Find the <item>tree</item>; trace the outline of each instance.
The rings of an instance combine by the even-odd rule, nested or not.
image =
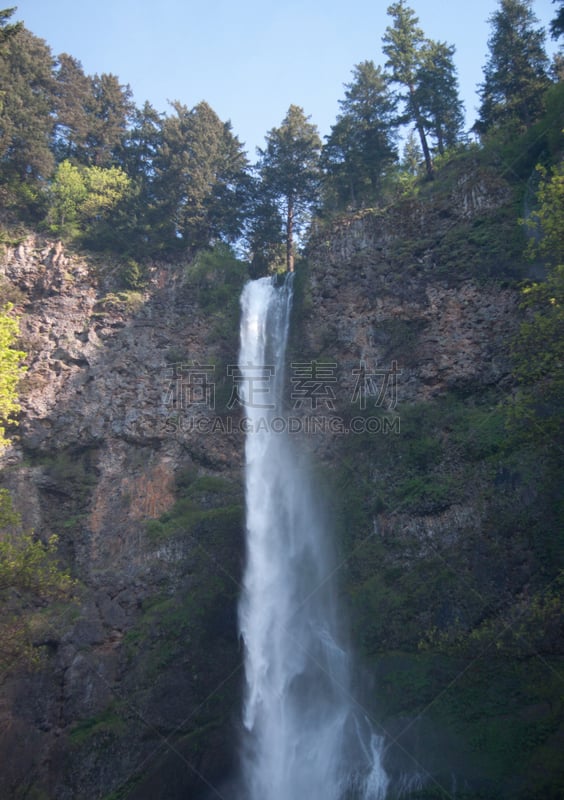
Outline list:
[[[250,274],[254,279],[266,275],[271,271],[283,268],[286,263],[286,249],[284,243],[284,219],[280,209],[274,198],[267,195],[261,182],[257,179],[251,183],[247,207],[248,211],[246,216],[245,237],[248,248],[247,256],[250,262]]]
[[[557,10],[555,18],[551,21],[550,26],[550,30],[552,38],[557,40],[564,32],[564,0],[553,0],[553,3],[559,3],[561,7]]]
[[[151,104],[146,101],[141,109],[135,109],[132,116],[132,125],[125,138],[122,142],[122,146],[119,152],[119,160],[121,165],[132,179],[145,183],[151,180],[155,174],[155,160],[162,144],[162,117]]]
[[[10,7],[12,8],[0,9],[0,46],[13,36],[23,29],[23,22],[11,23],[8,22],[15,12],[17,7]]]
[[[421,114],[425,119],[425,126],[433,138],[438,151],[442,156],[447,148],[454,147],[460,138],[464,122],[463,105],[459,97],[458,81],[453,60],[455,48],[442,42],[427,40],[420,50],[420,64],[417,75],[416,99]]]
[[[79,210],[86,197],[87,192],[82,173],[79,168],[66,159],[57,167],[50,189],[50,205],[47,216],[47,221],[51,232],[63,237],[76,235],[78,231],[77,225],[79,217]]]
[[[382,70],[371,61],[365,61],[353,68],[354,81],[346,85],[345,99],[340,100],[341,111],[323,149],[322,164],[326,172],[325,191],[332,191],[336,196],[338,206],[349,205],[356,207],[375,200],[381,187],[382,179],[389,167],[398,158],[394,143],[395,133],[392,123],[395,110],[395,103]]]
[[[13,192],[21,195],[23,187],[35,185],[39,180],[49,178],[55,165],[50,146],[54,120],[55,103],[52,70],[54,62],[50,50],[43,41],[22,28],[4,42],[0,51],[0,87],[3,100],[0,112],[0,171],[5,182],[10,184]]]
[[[419,71],[421,66],[421,51],[426,42],[423,31],[418,25],[419,20],[414,11],[405,4],[405,0],[400,0],[388,7],[387,12],[393,19],[393,25],[387,27],[383,39],[383,50],[388,58],[386,65],[390,70],[390,81],[403,87],[406,91],[398,96],[404,103],[404,115],[399,119],[400,123],[413,122],[419,136],[424,157],[427,175],[433,177],[433,166],[426,131],[426,122],[418,90]]]
[[[21,365],[26,353],[15,349],[13,346],[19,333],[19,319],[12,314],[13,306],[7,303],[0,311],[0,452],[9,444],[5,436],[5,427],[7,423],[15,424],[13,416],[20,408],[18,401],[17,390],[18,383],[23,374],[24,369]]]
[[[86,108],[87,118],[86,155],[85,163],[100,167],[106,167],[110,166],[121,143],[127,132],[129,121],[134,110],[131,91],[130,87],[121,85],[117,76],[109,73],[104,73],[99,76],[95,74],[91,79],[91,93],[87,100]]]
[[[63,53],[58,58],[58,65],[55,76],[56,118],[54,132],[54,149],[58,160],[72,159],[79,163],[88,163],[87,140],[89,133],[89,109],[94,105],[92,80],[84,73],[81,63],[71,56]]]
[[[125,172],[119,167],[102,168],[97,166],[87,167],[79,167],[66,160],[58,166],[50,188],[51,205],[47,217],[50,230],[58,235],[72,237],[78,235],[80,229],[82,235],[91,238],[103,233],[111,217],[111,226],[115,225],[114,213],[116,209],[126,196],[130,188],[131,181]]]
[[[194,252],[207,246],[215,240],[235,240],[240,233],[243,213],[240,197],[246,180],[247,160],[239,140],[232,134],[230,122],[223,123],[207,103],[201,102],[191,109],[176,101],[173,105],[175,114],[164,118],[162,125],[162,141],[154,159],[155,178],[153,182],[154,204],[153,230],[163,244],[180,246]]]
[[[302,108],[295,105],[291,105],[280,127],[271,129],[266,137],[266,147],[259,150],[258,174],[260,179],[260,192],[267,205],[271,204],[279,209],[285,225],[286,262],[288,271],[294,271],[294,234],[301,226],[309,209],[317,196],[320,179],[320,162],[321,142],[315,125],[309,122]]]
[[[402,153],[402,158],[400,164],[401,169],[411,176],[415,177],[419,175],[421,165],[423,158],[423,154],[413,131],[411,131],[408,136],[405,142]]]
[[[500,7],[490,18],[492,32],[488,41],[489,59],[484,69],[484,81],[480,86],[480,99],[479,117],[474,127],[482,135],[496,128],[505,127],[518,133],[531,127],[542,111],[543,95],[550,84],[548,73],[549,62],[544,47],[545,35],[542,29],[534,28],[538,21],[531,9],[531,0],[500,0]]]

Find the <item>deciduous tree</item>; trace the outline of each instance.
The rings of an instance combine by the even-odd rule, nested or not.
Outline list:
[[[13,307],[7,303],[0,311],[0,452],[7,446],[8,442],[5,435],[5,426],[9,423],[14,424],[14,416],[20,407],[18,402],[17,385],[24,372],[22,361],[25,357],[25,353],[15,348],[14,344],[19,333],[19,324],[18,319],[13,313]]]

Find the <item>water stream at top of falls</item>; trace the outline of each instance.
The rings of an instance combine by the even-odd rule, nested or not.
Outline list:
[[[334,584],[330,577],[335,570],[330,540],[305,458],[299,453],[299,438],[270,423],[283,415],[284,366],[292,297],[292,275],[280,287],[270,277],[249,282],[243,290],[239,368],[242,375],[240,393],[247,419],[246,458],[246,503],[247,559],[239,611],[239,626],[244,643],[246,683],[243,714],[242,777],[244,800],[380,800],[385,797],[388,780],[381,763],[382,743],[351,696],[350,657],[342,642]]]

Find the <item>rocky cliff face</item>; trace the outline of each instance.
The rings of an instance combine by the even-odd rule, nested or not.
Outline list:
[[[11,675],[4,681],[0,751],[9,767],[1,777],[1,796],[139,798],[186,798],[228,773],[242,675],[234,619],[243,556],[241,472],[243,443],[230,365],[236,363],[236,321],[203,308],[178,265],[153,266],[145,292],[112,292],[109,266],[67,254],[60,244],[31,238],[3,255],[0,271],[20,293],[22,345],[29,354],[29,370],[24,380],[21,422],[3,462],[2,482],[13,492],[25,523],[43,537],[58,532],[62,553],[80,582],[79,602],[64,610],[40,670]],[[352,612],[354,633],[379,679],[380,714],[391,737],[412,754],[416,746],[399,722],[442,697],[435,661],[417,656],[418,641],[434,647],[433,632],[450,636],[474,626],[528,584],[531,558],[515,516],[539,493],[527,472],[501,456],[504,431],[497,406],[512,384],[507,344],[518,323],[518,290],[506,280],[492,279],[496,255],[481,250],[476,232],[489,227],[508,196],[504,183],[480,173],[453,180],[450,192],[435,203],[409,201],[388,215],[365,213],[318,233],[310,242],[307,270],[298,275],[292,358],[291,378],[307,378],[290,386],[298,417],[334,416],[347,425],[352,417],[399,420],[386,436],[378,426],[347,436],[329,431],[310,438],[333,479],[336,527],[343,557],[343,589]],[[457,728],[445,711],[437,725],[446,732],[437,744],[484,733],[465,721]],[[471,783],[480,772],[462,746],[453,753],[451,771]],[[393,402],[373,388],[395,361],[397,385]],[[373,374],[365,408],[359,407],[359,368]],[[461,663],[442,654],[446,686]],[[467,262],[454,272],[450,264],[468,239]],[[441,768],[418,763],[421,770],[438,774]],[[326,366],[316,384],[313,364]],[[496,781],[489,775],[483,782],[489,791]],[[414,773],[411,761],[400,768]]]
[[[201,762],[215,757],[181,741],[187,734],[196,740],[204,715],[199,707],[218,683],[217,672],[235,671],[231,695],[237,696],[237,668],[234,601],[243,550],[239,523],[226,526],[225,541],[210,544],[199,540],[211,534],[206,519],[225,502],[210,481],[219,480],[240,509],[241,438],[223,431],[211,437],[204,423],[216,420],[213,393],[225,361],[236,361],[236,331],[228,344],[213,333],[213,319],[204,315],[190,290],[182,282],[182,268],[154,267],[147,292],[108,293],[96,267],[66,253],[60,244],[30,238],[2,257],[2,274],[18,292],[22,345],[28,353],[28,371],[22,385],[22,412],[13,447],[4,454],[3,484],[11,490],[25,526],[45,539],[53,532],[60,536],[61,551],[80,583],[79,600],[63,612],[42,669],[28,676],[11,676],[5,686],[1,749],[15,754],[2,778],[2,797],[19,797],[28,785],[48,797],[101,797],[131,779],[140,782],[146,762],[148,772],[177,748],[186,762],[185,776],[177,779],[179,793],[198,783]],[[201,518],[181,532],[161,537],[147,533],[147,522],[171,511],[183,490],[192,494]],[[195,621],[211,614],[211,630],[203,631],[201,622],[185,620],[176,607],[178,598],[191,600]],[[217,726],[218,710],[208,711],[205,725]],[[178,796],[169,788],[145,796]],[[229,716],[228,702],[220,715]]]

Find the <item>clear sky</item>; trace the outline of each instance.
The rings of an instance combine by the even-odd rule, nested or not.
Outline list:
[[[224,122],[230,119],[235,133],[245,145],[251,160],[255,160],[255,147],[263,145],[266,132],[280,124],[290,104],[300,105],[325,137],[339,112],[339,104],[355,64],[368,59],[383,65],[381,38],[390,20],[385,11],[391,0],[171,0],[16,0],[17,15],[34,34],[46,40],[55,55],[66,52],[80,60],[87,74],[111,72],[132,89],[138,107],[147,99],[160,111],[169,111],[168,100],[178,100],[190,107],[205,99]],[[486,60],[489,16],[498,6],[498,0],[412,0],[409,4],[416,12],[426,36],[456,45],[455,59],[469,127],[474,123],[477,105],[476,86],[482,79],[482,68]],[[534,0],[533,9],[545,29],[558,8],[549,0]],[[547,35],[547,50],[554,53],[555,45]]]

